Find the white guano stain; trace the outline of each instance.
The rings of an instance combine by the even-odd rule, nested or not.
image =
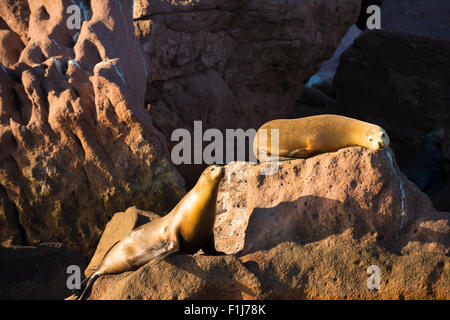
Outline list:
[[[70,59],[69,61],[68,59],[68,64],[72,64],[79,68],[81,68],[81,67],[77,61],[75,60]]]
[[[95,69],[99,66],[106,64],[110,65],[114,67],[114,69],[118,75],[121,79],[124,85],[126,85],[126,82],[122,72],[119,69],[117,65],[117,64],[111,62],[111,60],[105,60],[98,63],[94,66],[94,70]]]
[[[394,167],[393,158],[391,153],[387,148],[386,150],[386,154],[389,159],[390,164],[391,168],[395,174],[398,178],[399,182],[399,186],[401,193],[401,219],[400,226],[399,230],[402,230],[403,227],[406,214],[406,194],[400,174],[396,168]]]

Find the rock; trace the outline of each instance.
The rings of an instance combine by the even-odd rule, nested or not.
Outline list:
[[[214,231],[217,249],[227,252],[227,256],[183,255],[174,256],[156,265],[145,265],[137,270],[117,275],[102,276],[95,283],[88,299],[370,299],[445,299],[449,298],[450,242],[450,213],[436,211],[427,197],[399,171],[391,150],[376,152],[360,147],[353,147],[309,158],[281,162],[276,173],[264,176],[260,173],[270,165],[236,162],[226,165],[226,175],[220,186],[217,205],[218,214]],[[111,243],[110,235],[128,233],[138,215],[147,215],[134,207],[113,217],[103,236]],[[377,290],[368,289],[367,284],[369,276],[366,269],[373,265],[380,269],[380,285]]]
[[[29,5],[27,0],[5,0],[0,2],[0,19],[7,28],[15,33],[21,38],[22,42],[26,44],[28,41],[28,27],[30,19],[30,10]]]
[[[150,116],[144,108],[147,70],[139,44],[133,34],[132,2],[91,1],[80,30],[71,30],[66,27],[67,8],[73,2],[64,0],[55,0],[50,3],[46,1],[30,1],[29,39],[21,53],[18,63],[9,68],[2,66],[0,70],[0,192],[0,221],[5,223],[0,226],[0,243],[34,245],[48,241],[62,242],[70,248],[80,248],[88,257],[92,254],[105,225],[113,213],[134,205],[163,214],[172,208],[185,193],[183,179],[171,164],[164,136],[153,125]]]
[[[446,101],[450,100],[450,70],[449,66],[450,42],[436,39],[378,31],[366,33],[356,40],[353,45],[342,55],[340,64],[335,76],[334,81],[336,92],[337,112],[363,120],[376,123],[386,129],[391,139],[391,145],[398,157],[398,163],[402,167],[412,161],[419,148],[420,143],[426,134],[438,128],[442,128],[446,134],[450,131],[450,115]],[[442,149],[444,160],[444,168],[447,173],[450,169],[450,141],[445,137]],[[440,210],[449,211],[450,207],[448,200],[443,203],[434,199],[433,204]],[[447,195],[450,189],[446,189]]]
[[[176,2],[139,0],[135,1],[134,12],[136,34],[142,46],[148,70],[146,104],[155,126],[163,132],[170,150],[178,143],[170,140],[174,129],[186,128],[193,133],[193,120],[202,120],[204,130],[214,127],[224,133],[226,129],[256,129],[268,120],[285,117],[291,112],[292,105],[310,76],[319,69],[321,63],[330,57],[349,28],[357,19],[360,9],[360,0],[336,1],[315,0],[306,2],[298,0],[290,1],[265,1],[221,0]],[[193,185],[205,165],[177,165],[189,188]]]
[[[117,275],[108,275],[100,277],[94,284],[89,299],[109,300],[122,299],[162,300],[205,299],[256,299],[261,293],[260,284],[257,278],[242,265],[237,258],[230,256],[218,256],[214,257],[199,255],[193,256],[185,255],[171,257],[153,266],[145,265],[134,272],[127,272]]]
[[[447,256],[429,252],[424,252],[418,249],[408,254],[396,255],[374,244],[373,240],[367,239],[357,241],[347,233],[340,235],[334,235],[322,240],[302,246],[293,242],[284,242],[269,250],[259,251],[245,256],[240,259],[248,269],[255,274],[260,281],[264,297],[268,299],[298,299],[325,300],[329,299],[370,300],[377,299],[387,300],[448,299],[450,283],[448,275],[450,270],[450,260]],[[371,274],[366,271],[372,264],[380,269],[380,285],[378,289],[368,289],[367,283]]]
[[[20,53],[24,47],[24,46],[20,38],[17,34],[10,30],[0,30],[0,63],[5,66],[9,67],[13,65],[18,61]]]
[[[450,217],[441,214],[434,209],[428,197],[424,194],[400,172],[390,151],[374,152],[362,147],[342,149],[336,152],[319,155],[311,158],[281,162],[275,175],[262,175],[262,169],[270,164],[253,164],[238,162],[226,166],[226,175],[219,188],[218,205],[218,214],[215,230],[216,245],[219,250],[230,254],[234,253],[245,254],[256,251],[269,249],[284,241],[293,241],[303,244],[323,239],[351,228],[357,239],[369,233],[376,234],[378,241],[392,250],[399,251],[410,239],[408,233],[411,229],[418,230],[413,225],[419,220],[423,219],[433,225],[443,223],[436,231],[438,236],[432,242],[444,252],[448,252],[449,240],[446,234],[449,230],[448,221]]]
[[[0,247],[0,264],[1,268],[0,277],[0,299],[4,300],[15,299],[35,299],[39,300],[54,299],[63,299],[72,292],[67,287],[67,267],[71,265],[77,265],[82,269],[86,264],[85,259],[79,251],[69,250],[60,243],[44,243],[35,247],[27,246],[22,246]]]

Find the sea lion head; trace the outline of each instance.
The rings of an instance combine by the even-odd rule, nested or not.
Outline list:
[[[368,147],[374,150],[381,150],[386,148],[389,146],[390,140],[388,135],[384,129],[380,127],[377,127],[372,129],[368,132],[367,139]]]
[[[211,184],[213,185],[217,185],[223,177],[225,172],[225,171],[224,167],[217,165],[211,165],[206,168],[203,172],[199,180],[203,183]]]

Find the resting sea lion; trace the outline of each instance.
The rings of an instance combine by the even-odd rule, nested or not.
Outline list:
[[[258,129],[254,141],[253,150],[258,160],[262,162],[266,161],[275,160],[288,160],[294,158],[306,158],[317,154],[336,151],[341,148],[353,146],[363,146],[375,150],[380,150],[389,146],[389,138],[384,129],[377,125],[354,119],[342,116],[326,114],[295,119],[281,119],[270,121],[266,123]],[[271,147],[271,134],[273,129],[278,129],[279,139],[278,151]]]
[[[214,255],[223,254],[215,250],[213,230],[216,214],[216,205],[219,183],[224,175],[224,168],[213,165],[205,169],[195,185],[166,216],[145,224],[135,229],[124,239],[113,245],[106,254],[94,273],[84,281],[78,299],[82,299],[88,290],[99,276],[107,274],[116,274],[131,270],[135,270],[151,261],[154,265],[174,253],[185,254],[193,254],[202,248],[205,254]]]

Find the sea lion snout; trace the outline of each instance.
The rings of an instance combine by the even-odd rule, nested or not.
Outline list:
[[[215,174],[219,176],[223,176],[225,171],[225,168],[223,166],[217,165],[211,165],[209,169],[210,171],[215,173]]]
[[[376,150],[380,150],[384,149],[388,147],[390,143],[390,141],[389,137],[384,129],[380,128],[376,132],[368,136],[368,138],[369,144],[371,149]]]

